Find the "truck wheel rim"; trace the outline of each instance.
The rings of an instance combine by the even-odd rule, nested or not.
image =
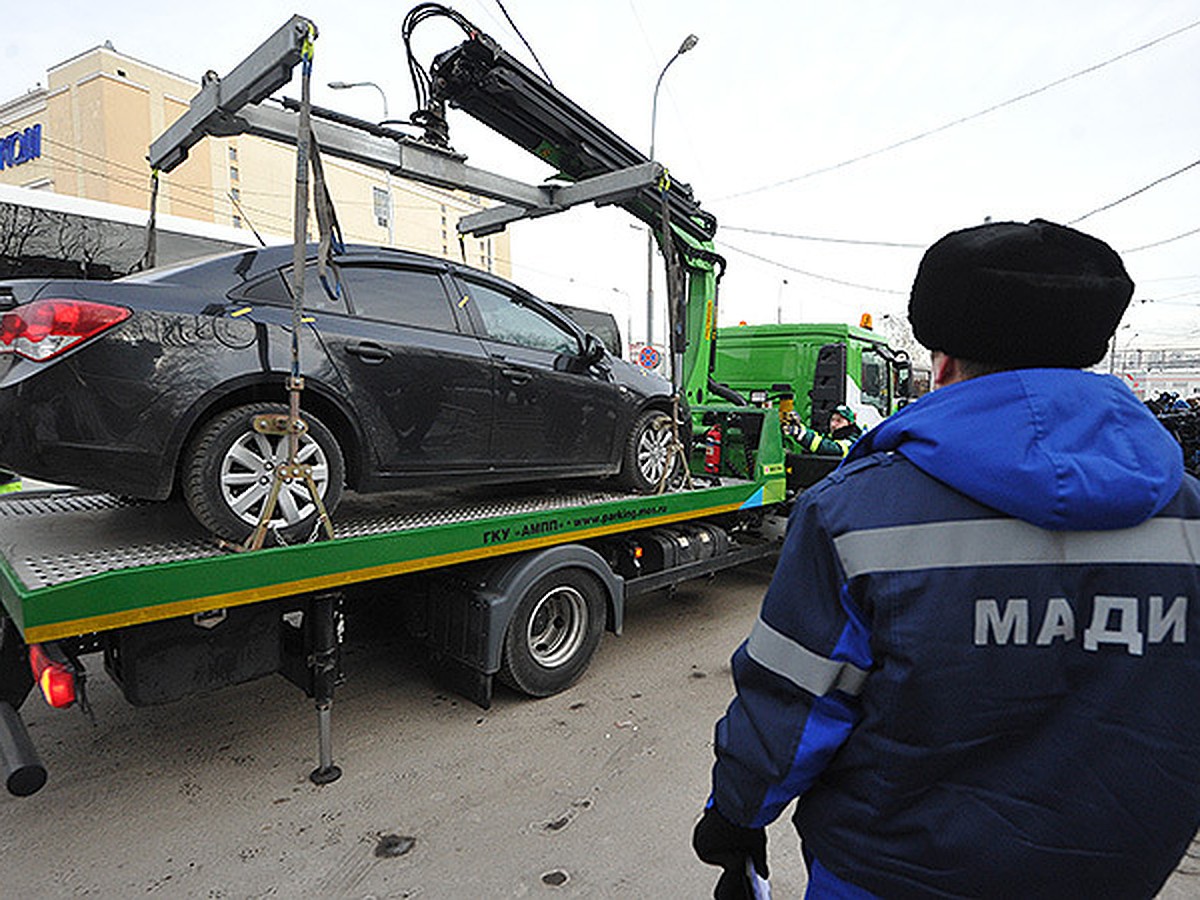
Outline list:
[[[220,490],[225,503],[243,522],[256,524],[268,499],[277,468],[287,462],[288,449],[286,436],[265,435],[250,431],[240,436],[222,458],[220,473]],[[292,479],[281,485],[271,526],[281,527],[299,522],[317,511],[303,479]],[[328,479],[328,462],[320,445],[308,435],[301,435],[295,462],[311,466],[313,478],[321,498],[325,496]]]
[[[578,590],[568,585],[562,585],[554,588],[543,596],[536,604],[528,621],[526,632],[527,648],[533,659],[540,665],[547,668],[554,668],[569,662],[583,645],[587,631],[588,613],[586,601]]]
[[[672,438],[669,427],[656,427],[653,423],[642,432],[637,444],[637,458],[639,470],[648,483],[656,485],[661,481],[666,465]]]

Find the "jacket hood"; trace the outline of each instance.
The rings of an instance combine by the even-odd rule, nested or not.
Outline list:
[[[1131,527],[1154,515],[1175,496],[1183,476],[1182,450],[1176,441],[1124,384],[1114,377],[1070,369],[1025,369],[992,374],[940,388],[901,410],[868,432],[853,448],[846,462],[876,451],[896,451],[929,475],[981,503],[1043,528],[1055,530],[1103,530]]]

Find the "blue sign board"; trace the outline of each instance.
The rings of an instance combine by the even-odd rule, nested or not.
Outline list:
[[[20,131],[14,132],[4,137],[0,137],[0,171],[41,157],[41,139],[42,127],[40,123]]]

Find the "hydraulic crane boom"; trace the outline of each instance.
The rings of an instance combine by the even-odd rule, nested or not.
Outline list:
[[[565,178],[576,181],[645,164],[648,158],[504,50],[488,36],[480,32],[458,46],[436,56],[431,67],[430,107],[426,111],[431,119],[444,119],[444,105],[449,103],[558,169]],[[698,242],[712,239],[716,226],[715,218],[701,209],[689,186],[671,178],[668,194],[671,222]],[[661,229],[661,202],[657,184],[620,205],[655,230]]]
[[[463,233],[484,234],[502,230],[509,222],[552,214],[582,203],[617,204],[651,227],[663,242],[664,209],[673,243],[688,277],[686,288],[673,291],[671,348],[677,385],[689,404],[703,403],[708,397],[716,319],[716,281],[724,261],[711,250],[716,218],[701,209],[688,186],[666,176],[665,169],[630,145],[456,13],[436,4],[422,4],[411,11],[405,25],[406,40],[415,15],[449,14],[467,30],[468,40],[436,57],[426,78],[425,108],[412,117],[426,126],[426,139],[314,108],[311,131],[322,153],[367,164],[411,180],[478,193],[504,204],[461,218],[458,228]],[[301,47],[316,26],[296,15],[222,79],[210,74],[184,114],[151,144],[149,158],[152,168],[170,171],[186,159],[189,148],[206,135],[225,136],[246,133],[286,143],[296,143],[299,117],[294,104],[268,105],[267,96],[286,83],[301,58]],[[449,148],[445,109],[448,102],[558,168],[567,183],[532,185],[466,165],[465,157]]]
[[[407,40],[413,24],[439,12],[455,19],[468,31],[468,40],[434,57],[426,85],[415,84],[419,98],[426,92],[426,107],[413,116],[426,124],[426,139],[436,143],[447,137],[446,105],[459,109],[556,168],[566,180],[588,179],[645,165],[649,159],[553,86],[453,12],[429,2],[411,11],[403,29]],[[687,275],[687,284],[669,292],[672,326],[671,349],[678,388],[689,403],[702,403],[709,397],[716,324],[716,283],[724,260],[711,250],[717,223],[715,217],[701,208],[688,185],[669,177],[663,202],[664,181],[647,187],[619,204],[633,216],[651,227],[663,241],[665,214]],[[510,204],[464,218],[459,228],[464,231],[493,230],[530,214]],[[416,83],[419,73],[410,51],[410,64]]]

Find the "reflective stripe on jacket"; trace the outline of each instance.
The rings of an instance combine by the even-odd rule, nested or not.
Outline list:
[[[732,660],[739,695],[717,728],[713,799],[721,813],[746,826],[769,823],[798,795],[795,823],[810,851],[838,876],[884,897],[1150,897],[1160,888],[1200,825],[1200,576],[1200,487],[1190,476],[1175,502],[1141,526],[1114,532],[1049,532],[1000,515],[935,482],[900,457],[854,462],[804,494],[794,511],[784,552],[752,634]],[[877,509],[883,489],[889,492],[888,516]]]
[[[794,819],[807,851],[838,877],[882,897],[1153,897],[1200,828],[1200,481],[1180,474],[1178,449],[1128,391],[1072,373],[1005,373],[934,392],[870,431],[836,472],[801,495],[794,507],[783,552],[750,637],[732,657],[737,696],[716,728],[713,800],[720,813],[743,826],[767,824],[798,797]],[[971,498],[977,491],[997,500],[987,504]]]
[[[786,432],[805,452],[826,456],[846,456],[855,441],[848,439],[838,440],[820,433],[802,424],[793,424],[784,428]]]

